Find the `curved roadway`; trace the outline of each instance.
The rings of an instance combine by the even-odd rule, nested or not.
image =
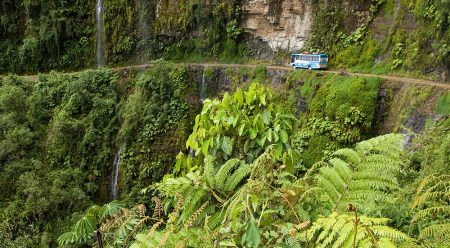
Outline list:
[[[323,73],[342,74],[363,77],[376,77],[402,83],[423,85],[436,87],[445,89],[450,90],[450,82],[439,82],[423,79],[419,79],[406,77],[386,75],[371,74],[350,72],[330,70],[324,70]],[[251,64],[230,64],[208,63],[177,63],[181,65],[194,66],[214,67],[229,68],[237,68],[241,67],[254,68],[259,65]],[[142,65],[134,65],[122,67],[117,67],[112,69],[119,71],[127,69],[140,68],[147,68],[152,66],[154,64],[144,64]],[[264,65],[267,69],[274,70],[292,71],[293,69],[287,66],[273,65]],[[32,80],[36,80],[38,75],[31,75],[29,76],[22,76]]]

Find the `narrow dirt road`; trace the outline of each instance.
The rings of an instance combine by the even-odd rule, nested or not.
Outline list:
[[[425,85],[450,90],[450,82],[439,82],[422,79],[411,78],[405,77],[386,75],[370,74],[362,73],[346,72],[330,70],[324,70],[323,73],[334,74],[344,74],[353,76],[364,77],[376,77],[384,79],[391,81],[409,84]],[[252,69],[258,66],[254,64],[230,64],[208,63],[177,63],[175,64],[190,66],[196,66],[218,68],[237,68],[244,67]],[[153,66],[153,64],[145,64],[141,65],[133,65],[129,66],[112,68],[113,70],[120,71],[130,69],[144,69]],[[265,65],[266,69],[273,70],[292,71],[293,69],[287,66]],[[37,75],[30,75],[26,76],[21,76],[31,80],[36,81],[38,77]],[[67,73],[72,74],[77,72]]]

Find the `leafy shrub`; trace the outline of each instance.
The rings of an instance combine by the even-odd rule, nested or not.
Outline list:
[[[225,92],[222,101],[205,99],[202,113],[196,117],[193,131],[186,143],[187,149],[191,149],[194,154],[194,158],[190,155],[180,153],[177,158],[177,162],[174,171],[176,173],[187,173],[196,162],[201,162],[204,156],[211,155],[215,156],[220,162],[226,161],[230,158],[240,158],[250,163],[270,145],[275,144],[278,155],[289,149],[288,137],[292,127],[292,121],[296,118],[290,115],[279,112],[280,108],[272,104],[272,93],[266,88],[254,82],[247,91],[237,90],[232,96]]]

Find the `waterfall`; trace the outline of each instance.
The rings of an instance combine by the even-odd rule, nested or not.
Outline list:
[[[97,38],[96,59],[97,67],[99,68],[104,66],[105,64],[104,58],[103,41],[103,5],[102,0],[97,0],[96,3],[96,18]]]
[[[206,74],[207,67],[204,67],[204,69],[202,75],[202,79],[199,86],[199,97],[201,102],[203,102],[206,98],[206,92],[207,88],[206,79],[205,73]]]
[[[111,177],[110,187],[112,199],[114,200],[118,199],[119,187],[118,183],[119,179],[119,175],[120,159],[122,148],[120,148],[118,152],[115,155]]]
[[[144,3],[146,1],[138,0],[136,5],[138,6],[138,24],[140,40],[139,41],[139,51],[138,58],[139,56],[139,61],[141,64],[148,63],[148,53],[149,47],[150,33],[150,29],[149,25],[146,20],[148,4]]]

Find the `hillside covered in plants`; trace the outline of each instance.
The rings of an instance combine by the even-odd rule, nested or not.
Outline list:
[[[335,1],[263,0],[249,1],[165,0],[155,1],[133,0],[22,1],[4,0],[0,3],[0,184],[0,248],[80,247],[278,247],[282,248],[311,247],[450,247],[450,85],[448,81],[450,65],[450,2],[446,0],[387,0]],[[326,52],[330,58],[328,71],[294,70],[287,66],[292,52]],[[403,81],[387,75],[411,77]]]
[[[175,61],[200,62],[212,61],[224,63],[235,62],[253,63],[260,60],[269,63],[288,64],[290,52],[326,52],[332,57],[331,63],[336,68],[383,74],[389,73],[403,75],[426,77],[448,82],[450,63],[450,42],[449,19],[450,3],[446,0],[362,0],[356,1],[338,0],[328,1],[296,0],[223,0],[219,1],[203,0],[163,0],[157,1],[135,0],[85,0],[69,1],[25,0],[3,0],[0,6],[0,72],[31,73],[54,70],[72,70],[92,67],[98,64],[117,65],[146,63],[151,60],[160,59]]]
[[[440,248],[448,245],[448,218],[449,124],[448,92],[428,87],[413,86],[399,89],[377,78],[364,78],[299,71],[288,73],[280,85],[266,68],[226,70],[227,82],[220,82],[221,69],[198,69],[163,63],[143,71],[127,71],[126,75],[109,70],[89,71],[73,74],[54,73],[42,75],[35,81],[13,76],[1,78],[0,104],[1,114],[1,206],[0,241],[6,247],[81,247],[85,246],[112,247],[245,247],[392,246],[415,247],[438,244]],[[410,121],[427,113],[422,125]]]

